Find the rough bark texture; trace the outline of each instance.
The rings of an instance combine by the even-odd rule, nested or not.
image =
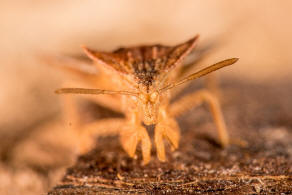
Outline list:
[[[129,158],[121,148],[118,137],[110,137],[98,138],[96,147],[90,152],[80,157],[74,166],[68,169],[61,183],[49,192],[50,195],[57,194],[117,194],[132,193],[175,194],[179,193],[192,194],[259,194],[288,194],[292,193],[292,100],[292,86],[288,83],[275,83],[268,85],[264,84],[258,85],[233,81],[223,83],[222,97],[223,110],[231,137],[232,145],[225,149],[219,148],[214,124],[210,115],[205,106],[193,110],[178,119],[182,130],[181,140],[179,149],[172,153],[168,151],[167,155],[168,159],[166,163],[159,162],[155,155],[155,151],[152,152],[152,161],[147,165],[142,167],[141,162],[140,150],[136,160]],[[190,88],[186,91],[194,90]]]

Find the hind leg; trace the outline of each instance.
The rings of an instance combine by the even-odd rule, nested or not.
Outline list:
[[[209,106],[212,115],[217,128],[217,130],[219,137],[220,142],[223,147],[228,145],[229,143],[229,137],[223,116],[219,102],[216,96],[212,93],[207,90],[200,90],[200,91],[190,94],[182,98],[176,102],[172,104],[170,108],[170,112],[173,116],[177,116],[194,107],[200,105],[204,102],[206,102]]]

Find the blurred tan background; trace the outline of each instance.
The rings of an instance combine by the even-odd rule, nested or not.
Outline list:
[[[289,83],[289,78],[292,72],[292,60],[291,56],[292,42],[292,4],[291,0],[274,1],[270,0],[246,1],[235,0],[231,1],[226,0],[216,1],[206,0],[202,1],[194,0],[163,0],[159,1],[151,0],[91,0],[87,1],[75,0],[42,1],[30,0],[15,1],[1,0],[0,5],[0,108],[0,141],[4,144],[14,137],[30,129],[48,117],[56,115],[59,111],[59,102],[57,97],[53,94],[53,90],[61,85],[61,73],[39,62],[35,57],[40,53],[71,54],[81,54],[80,44],[84,44],[100,50],[111,50],[121,46],[158,43],[169,44],[175,44],[188,39],[197,34],[201,35],[199,44],[202,45],[219,40],[221,46],[207,60],[208,64],[230,57],[239,57],[240,61],[233,67],[220,71],[221,76],[232,78],[240,78],[250,82],[273,82],[287,80]],[[5,156],[2,148],[15,147],[15,144],[1,146],[3,167],[9,167],[12,160],[18,158]],[[54,178],[49,185],[44,178],[45,184],[41,183],[35,190],[36,194],[55,184]],[[12,175],[11,183],[15,179]],[[11,174],[8,170],[7,175]]]

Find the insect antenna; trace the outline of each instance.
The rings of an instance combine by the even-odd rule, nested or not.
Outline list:
[[[179,81],[174,82],[167,85],[159,90],[161,92],[163,92],[167,90],[182,84],[188,81],[196,79],[201,77],[212,72],[222,68],[226,66],[232,65],[233,64],[238,61],[239,58],[230,58],[232,59],[227,59],[220,62],[214,64],[199,71],[190,75]]]
[[[125,95],[138,96],[138,94],[134,92],[126,91],[115,91],[109,90],[95,89],[77,88],[61,88],[56,90],[55,93],[60,94],[87,94],[91,95],[108,94],[116,94]]]

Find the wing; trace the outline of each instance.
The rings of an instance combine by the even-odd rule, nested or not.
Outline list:
[[[65,70],[65,71],[74,73],[79,74],[95,75],[98,74],[98,70],[97,67],[93,66],[91,61],[86,58],[82,56],[76,56],[56,55],[42,55],[41,57],[41,61],[51,66]]]
[[[211,52],[218,47],[218,43],[214,41],[210,41],[205,44],[196,48],[196,50],[191,51],[189,55],[184,59],[183,64],[180,69],[177,76],[178,77],[184,76],[192,71],[196,66],[200,64],[200,62],[204,60],[207,56],[208,57]]]
[[[87,58],[83,56],[75,56],[55,55],[40,55],[39,58],[41,62],[51,66],[55,68],[57,68],[67,73],[71,74],[82,81],[83,82],[87,82],[91,83],[96,81],[100,72],[99,72],[97,67],[93,65],[93,63]]]

